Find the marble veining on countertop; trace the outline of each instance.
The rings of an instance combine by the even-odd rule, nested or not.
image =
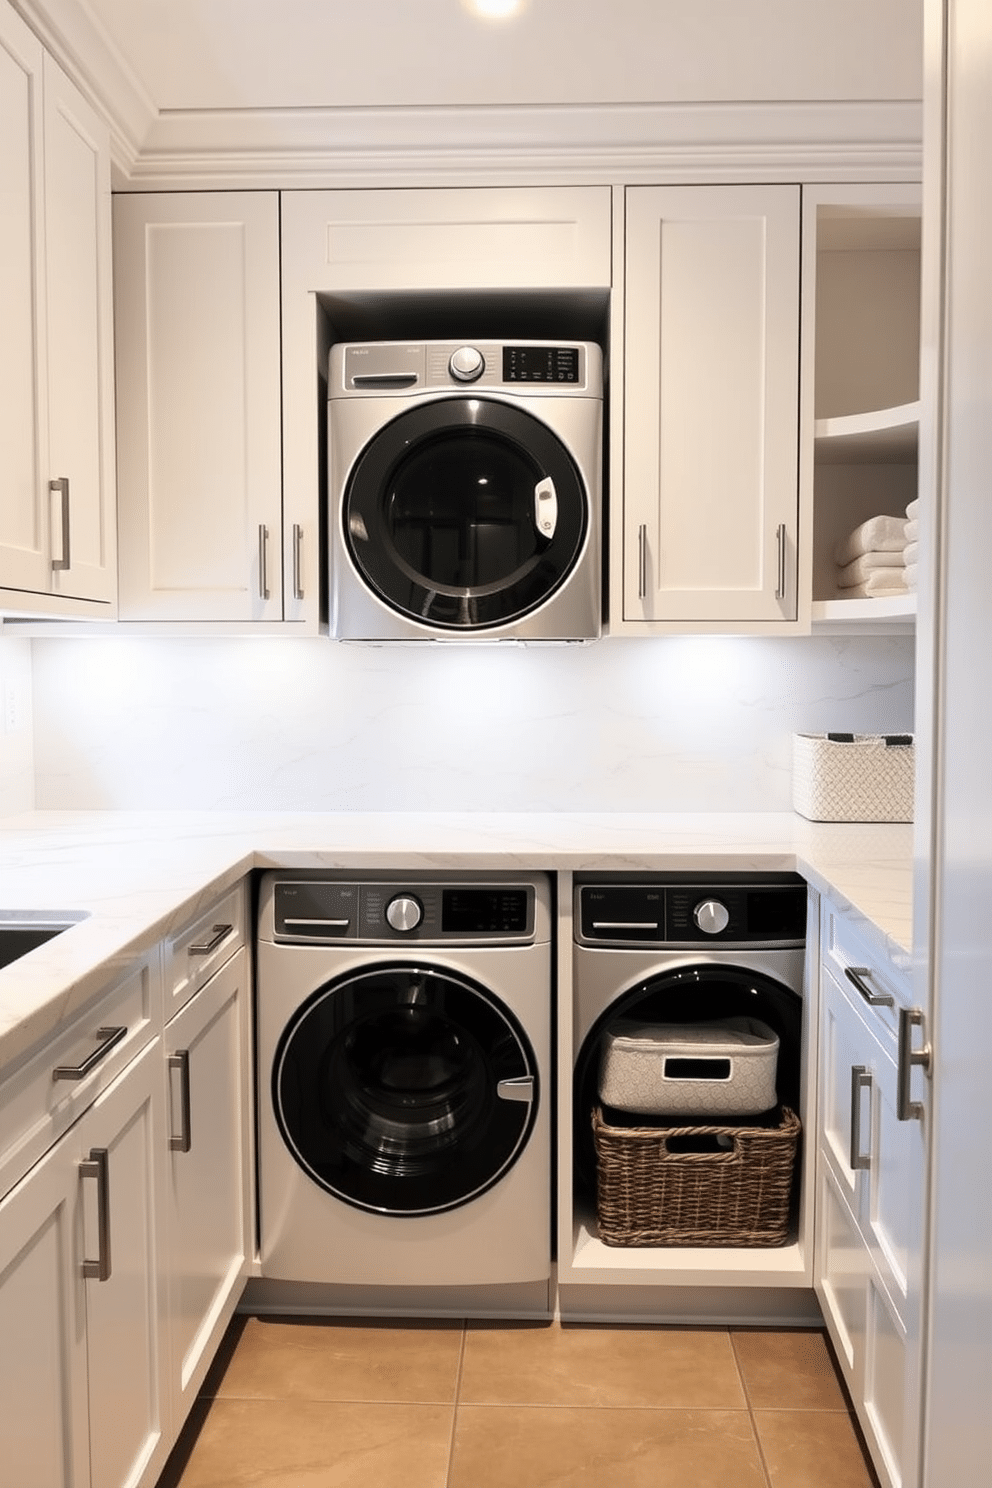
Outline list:
[[[912,826],[810,823],[792,813],[570,814],[388,813],[37,812],[0,822],[0,916],[34,911],[83,913],[80,923],[0,972],[0,1070],[83,1009],[127,960],[173,933],[253,867],[318,867],[407,871],[464,867],[564,870],[797,870],[861,921],[882,952],[908,967],[912,936]]]

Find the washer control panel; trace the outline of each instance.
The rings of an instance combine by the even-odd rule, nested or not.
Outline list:
[[[799,876],[790,873],[762,876],[739,875],[716,879],[676,878],[666,875],[637,879],[621,877],[576,884],[575,939],[580,944],[619,947],[649,945],[697,945],[703,942],[732,945],[764,946],[801,945],[805,938],[807,889]]]
[[[273,891],[274,937],[278,943],[318,944],[347,941],[365,944],[470,942],[527,943],[534,939],[535,891],[531,883],[431,883],[394,881],[287,878],[276,881]]]

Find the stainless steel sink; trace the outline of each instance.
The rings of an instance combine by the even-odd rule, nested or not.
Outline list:
[[[74,912],[51,914],[33,912],[29,914],[0,911],[0,969],[7,966],[65,931],[86,917],[85,914]]]

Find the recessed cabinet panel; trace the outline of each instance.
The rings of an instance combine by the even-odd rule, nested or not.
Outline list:
[[[104,1280],[92,1276],[86,1280],[86,1335],[89,1389],[91,1488],[120,1488],[136,1482],[149,1464],[164,1457],[169,1423],[163,1416],[162,1380],[164,1363],[161,1295],[164,1263],[159,1238],[162,1210],[156,1153],[162,1130],[161,1042],[156,1038],[99,1100],[84,1119],[86,1149],[106,1151],[106,1181],[109,1192],[108,1225],[110,1275]],[[91,1194],[84,1199],[83,1243],[87,1260],[102,1253],[98,1207]]]
[[[168,1096],[169,1315],[172,1383],[177,1421],[184,1418],[192,1404],[221,1335],[241,1293],[247,1266],[249,1084],[247,1066],[247,954],[243,949],[192,998],[168,1026],[166,1033]]]
[[[50,1152],[0,1205],[0,1437],[2,1456],[0,1480],[13,1486],[42,1485],[48,1488],[88,1488],[85,1340],[81,1326],[83,1285],[76,1259],[78,1253],[77,1172],[75,1143],[69,1137]]]
[[[47,313],[51,347],[48,375],[49,454],[48,480],[68,480],[64,505],[59,498],[52,516],[53,553],[59,563],[68,557],[67,567],[53,567],[55,592],[78,598],[112,601],[116,592],[116,530],[111,303],[110,171],[105,128],[55,63],[45,57],[45,142]]]
[[[799,193],[793,187],[637,187],[626,191],[625,373],[623,551],[624,620],[723,624],[794,620],[796,613]]]
[[[43,334],[43,236],[34,224],[41,207],[42,119],[41,46],[11,9],[0,5],[0,190],[0,378],[0,448],[3,462],[0,495],[0,585],[16,589],[45,590],[49,583],[47,504],[42,500],[41,425],[35,392],[40,382],[38,356]]]
[[[848,1387],[856,1399],[861,1387],[867,1320],[867,1289],[868,1263],[863,1243],[857,1227],[829,1169],[821,1166],[817,1194],[817,1293]]]
[[[117,362],[120,441],[121,618],[129,620],[282,620],[282,547],[278,211],[275,193],[196,193],[159,196],[120,196],[115,199]]]
[[[305,284],[310,291],[442,290],[519,288],[524,289],[609,286],[611,265],[610,188],[544,188],[501,188],[293,192],[284,194],[285,269],[290,282]]]
[[[883,1289],[873,1277],[869,1280],[867,1308],[868,1320],[863,1391],[868,1428],[875,1440],[876,1452],[887,1469],[894,1488],[902,1484],[903,1474],[900,1465],[904,1450],[906,1400],[904,1386],[907,1370],[905,1330]]]

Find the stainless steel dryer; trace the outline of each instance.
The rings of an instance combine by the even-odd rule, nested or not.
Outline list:
[[[602,603],[601,545],[603,438],[603,379],[600,347],[586,342],[491,342],[338,343],[330,351],[328,394],[329,483],[328,504],[331,634],[343,640],[493,639],[584,641],[600,636]]]
[[[416,1310],[418,1291],[527,1283],[551,1284],[550,1213],[551,904],[549,883],[542,875],[407,875],[268,872],[260,886],[257,975],[260,1248],[263,1277],[360,1289],[407,1289],[410,1310]]]

